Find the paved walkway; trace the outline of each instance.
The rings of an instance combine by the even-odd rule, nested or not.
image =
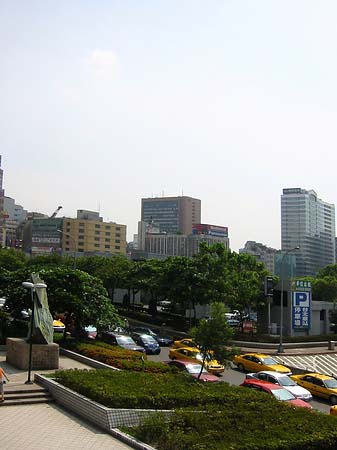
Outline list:
[[[131,450],[129,446],[121,442],[93,425],[88,423],[77,417],[55,403],[47,404],[25,405],[2,407],[0,410],[1,450],[87,450]],[[5,351],[0,351],[0,365],[6,372],[11,381],[4,386],[24,387],[27,379],[27,371],[19,370],[9,365],[6,361],[6,355]],[[60,369],[83,368],[91,369],[90,367],[64,356],[60,356]],[[41,373],[55,372],[53,370],[35,371]],[[33,370],[31,378],[35,375]]]

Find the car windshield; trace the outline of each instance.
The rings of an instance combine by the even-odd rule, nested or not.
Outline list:
[[[277,378],[277,382],[278,381],[280,385],[285,386],[296,386],[296,384],[290,377],[286,376],[283,376],[285,377],[281,377]]]
[[[272,393],[277,400],[284,401],[294,400],[296,398],[287,390],[282,388],[280,389],[272,389]]]
[[[131,337],[127,336],[120,336],[116,338],[118,344],[121,345],[131,344],[135,345],[135,343],[133,339]]]
[[[148,343],[156,343],[156,341],[152,336],[148,335],[142,335],[141,337],[143,341],[143,342]]]
[[[262,358],[262,362],[267,365],[276,365],[278,364],[277,361],[276,362],[273,358],[269,357],[265,357],[267,358]]]
[[[187,370],[190,374],[199,374],[202,366],[199,364],[189,364],[185,366]],[[205,368],[203,368],[202,373],[203,373],[207,372]]]
[[[334,379],[327,379],[323,381],[326,387],[332,389],[337,389],[337,381]]]

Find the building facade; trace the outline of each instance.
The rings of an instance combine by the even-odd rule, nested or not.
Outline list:
[[[77,218],[64,218],[62,228],[62,241],[61,246],[63,254],[73,254],[85,256],[97,255],[101,256],[118,255],[126,255],[126,225],[119,224],[112,222],[104,222],[98,213],[82,210],[78,210]]]
[[[287,252],[298,246],[301,247],[296,252],[296,267],[294,276],[315,276],[319,270],[330,264],[335,264],[335,206],[324,201],[318,198],[316,192],[312,190],[307,190],[300,188],[283,189],[281,197],[281,246],[283,252]]]
[[[179,233],[188,235],[192,233],[193,225],[197,224],[201,222],[201,200],[190,197],[182,196],[180,197],[169,197],[147,198],[143,198],[141,204],[141,221],[148,223],[155,222],[159,227],[161,233],[175,234]]]
[[[280,251],[260,243],[253,241],[247,241],[243,249],[239,249],[239,253],[249,254],[255,257],[258,261],[263,263],[268,271],[269,271],[271,275],[275,273],[274,262],[274,255]]]

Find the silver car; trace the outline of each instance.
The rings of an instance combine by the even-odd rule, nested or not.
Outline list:
[[[279,373],[275,371],[262,371],[255,373],[248,373],[245,378],[255,378],[261,380],[267,381],[272,383],[283,387],[293,394],[295,397],[308,402],[312,400],[312,394],[306,389],[300,386],[293,380],[289,376]]]

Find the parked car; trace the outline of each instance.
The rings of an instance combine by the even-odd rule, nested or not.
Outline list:
[[[262,370],[269,370],[278,372],[286,375],[290,375],[292,374],[291,370],[287,367],[278,363],[275,359],[270,356],[266,354],[256,353],[245,353],[247,354],[235,355],[233,361],[239,370],[243,371],[258,372]]]
[[[205,382],[218,382],[220,381],[218,377],[209,373],[204,367],[201,372],[202,365],[198,363],[193,363],[188,361],[182,360],[173,360],[169,361],[164,362],[170,366],[176,367],[180,371],[189,374],[197,380]],[[201,374],[199,378],[200,371]]]
[[[132,333],[132,336],[136,343],[145,349],[146,354],[152,354],[158,355],[161,351],[161,349],[159,343],[151,336],[147,334],[139,333]]]
[[[125,349],[145,353],[145,351],[143,347],[139,345],[133,340],[131,336],[118,334],[108,331],[103,331],[101,337],[102,341],[108,343],[112,345],[117,345]]]
[[[312,406],[306,402],[302,400],[297,398],[290,392],[286,389],[282,387],[269,382],[256,379],[245,379],[243,383],[240,386],[257,390],[258,391],[265,392],[269,394],[274,396],[277,400],[285,402],[293,406],[306,408],[308,409],[312,409]]]
[[[326,399],[333,405],[337,405],[337,380],[333,377],[327,375],[316,373],[306,373],[308,374],[294,375],[291,377],[297,384],[305,388],[310,391],[312,395]]]
[[[198,348],[196,343],[190,338],[184,338],[180,340],[175,340],[172,345],[173,350],[175,348],[189,347],[192,348]]]
[[[184,347],[175,349],[171,348],[169,352],[169,358],[173,360],[184,360],[192,362],[196,362],[200,364],[202,363],[204,357],[202,353],[196,348],[190,347]],[[213,374],[219,374],[224,372],[224,366],[222,365],[210,355],[207,355],[205,361],[205,366],[208,371]]]
[[[91,325],[84,327],[84,334],[86,338],[91,339],[96,339],[97,335],[97,328]]]
[[[155,332],[151,329],[146,327],[134,327],[131,332],[146,334],[151,336],[158,342],[160,346],[171,346],[173,342],[172,338],[159,334]]]
[[[276,385],[283,387],[289,391],[297,398],[299,398],[304,401],[312,401],[312,395],[310,391],[298,385],[293,379],[288,376],[275,371],[261,371],[256,373],[250,373],[246,375],[246,379],[258,379],[264,381],[270,382]]]
[[[64,332],[65,328],[65,326],[63,322],[59,320],[53,320],[53,328],[54,332]]]

